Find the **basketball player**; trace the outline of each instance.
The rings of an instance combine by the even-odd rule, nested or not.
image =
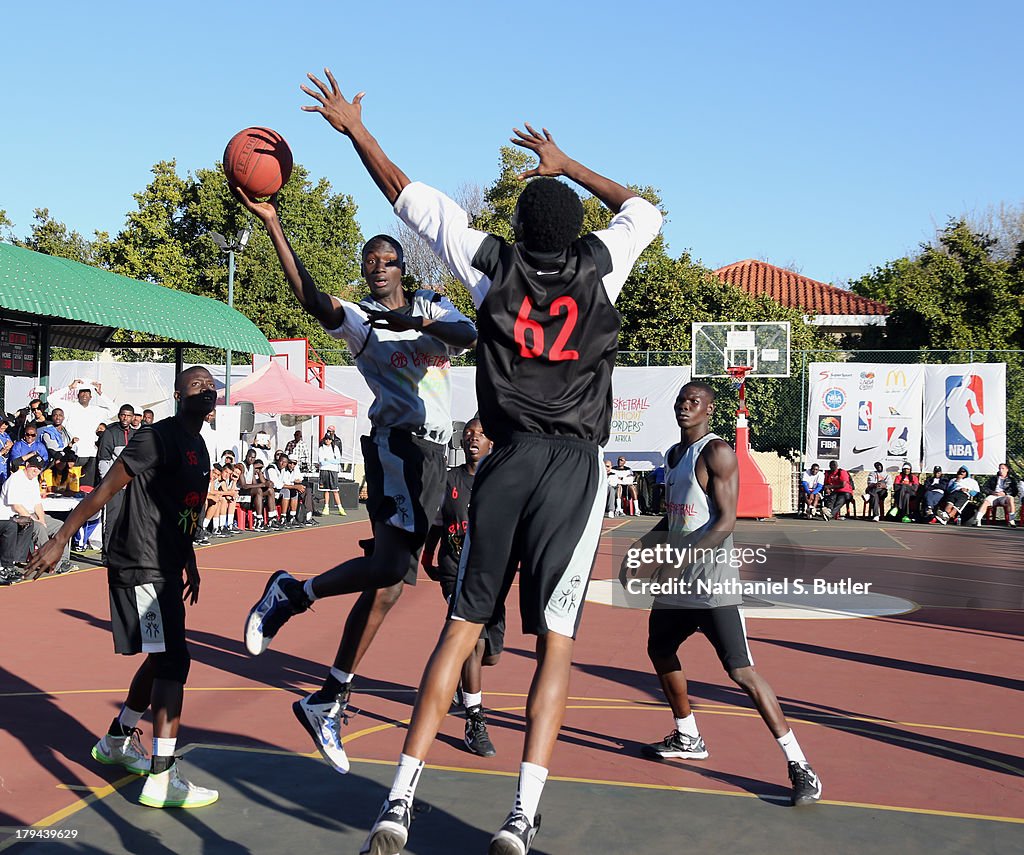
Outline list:
[[[301,307],[319,321],[331,336],[345,341],[375,398],[369,410],[372,432],[361,440],[368,487],[367,506],[375,535],[365,555],[346,561],[302,584],[284,570],[273,573],[259,602],[251,609],[245,625],[246,648],[255,656],[264,651],[283,624],[319,598],[363,592],[350,612],[333,665],[320,690],[294,703],[292,710],[326,760],[340,773],[350,769],[341,736],[354,673],[389,610],[402,594],[403,582],[415,584],[420,551],[439,507],[445,482],[446,447],[452,432],[450,358],[474,345],[476,327],[445,298],[430,290],[404,291],[402,285],[404,266],[402,246],[394,238],[380,234],[367,241],[361,253],[362,273],[371,294],[358,305],[321,292],[286,238],[277,212],[276,197],[258,204],[236,187],[235,194],[267,229],[287,279]]]
[[[429,534],[424,554],[424,562],[429,574],[439,582],[446,602],[450,602],[456,588],[459,564],[468,527],[470,499],[474,478],[479,464],[492,448],[492,443],[484,433],[480,420],[474,417],[465,425],[461,444],[467,462],[448,471],[445,493],[438,519]],[[482,689],[481,666],[496,666],[503,648],[505,625],[505,612],[503,604],[485,627],[477,644],[463,666],[461,676],[461,700],[466,713],[465,743],[470,752],[486,757],[494,756],[496,752],[490,739],[482,706]],[[429,567],[435,547],[439,544],[437,568]]]
[[[214,380],[204,367],[188,368],[176,377],[174,396],[178,403],[177,415],[137,430],[97,488],[78,504],[55,535],[30,558],[25,574],[33,579],[55,567],[64,546],[86,521],[93,518],[122,488],[126,488],[121,510],[105,539],[115,652],[128,655],[148,654],[131,683],[126,699],[109,730],[92,750],[92,757],[103,764],[117,765],[146,778],[139,802],[154,808],[199,808],[217,801],[218,791],[194,785],[181,775],[174,754],[183,700],[183,692],[191,661],[185,637],[185,598],[192,606],[198,602],[200,581],[192,540],[202,521],[210,472],[208,452],[200,433],[205,415],[214,411],[217,395]],[[152,707],[154,737],[151,761],[145,757],[137,724],[148,707]]]
[[[445,627],[424,673],[394,784],[362,850],[377,855],[399,852],[407,841],[412,800],[427,753],[446,714],[464,662],[477,644],[482,629],[505,599],[520,564],[520,607],[524,631],[538,635],[536,669],[527,704],[526,738],[515,806],[490,843],[490,855],[523,854],[529,849],[541,820],[536,812],[565,709],[574,641],[604,515],[606,481],[599,451],[610,434],[611,384],[620,320],[613,304],[637,257],[658,233],[663,219],[656,208],[625,187],[594,172],[565,155],[547,132],[516,131],[515,143],[539,155],[539,166],[519,177],[545,176],[528,184],[519,199],[513,221],[515,244],[470,228],[466,213],[438,190],[411,181],[385,154],[361,121],[362,92],[348,102],[328,70],[326,84],[310,74],[314,88],[301,88],[318,103],[302,109],[320,113],[335,129],[349,137],[368,172],[406,224],[426,240],[468,290],[478,311],[476,390],[482,424],[495,447],[478,468],[457,585]],[[603,201],[615,215],[609,228],[580,238],[584,207],[574,190],[554,177],[566,176]]]
[[[821,796],[821,782],[805,758],[769,684],[754,670],[739,606],[742,599],[735,586],[707,584],[702,591],[696,582],[725,583],[740,579],[734,562],[700,557],[686,569],[679,592],[657,598],[649,616],[648,653],[675,717],[676,727],[662,742],[644,747],[644,754],[656,758],[705,759],[709,754],[700,735],[688,699],[686,678],[676,653],[683,641],[701,631],[713,646],[730,678],[747,693],[777,740],[786,758],[794,805],[814,804]],[[674,405],[682,440],[666,453],[666,516],[657,528],[687,547],[732,555],[739,485],[737,459],[730,445],[710,431],[709,422],[714,410],[715,393],[709,385],[693,381],[682,388]]]

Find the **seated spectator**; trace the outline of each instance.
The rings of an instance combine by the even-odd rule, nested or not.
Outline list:
[[[298,467],[300,461],[290,457],[286,460],[286,468],[284,472],[284,481],[291,493],[290,512],[290,518],[287,522],[292,525],[302,525],[310,527],[318,524],[313,516],[313,497],[312,492],[306,484],[302,473]]]
[[[881,462],[875,462],[873,471],[869,473],[866,490],[863,496],[864,500],[870,507],[871,519],[876,522],[880,521],[884,508],[884,501],[889,493],[889,477]]]
[[[30,402],[26,413],[26,417],[21,427],[21,435],[23,436],[25,429],[31,425],[35,426],[38,431],[51,423],[47,413],[49,405],[37,398],[33,398]]]
[[[265,476],[274,488],[274,497],[271,504],[275,509],[272,513],[268,513],[268,526],[272,528],[284,528],[286,523],[285,518],[292,495],[288,485],[286,484],[285,473],[287,461],[287,454],[279,450],[275,453],[274,462],[265,467]],[[278,517],[277,507],[279,507],[281,516]]]
[[[246,455],[243,471],[238,486],[241,496],[249,496],[254,516],[254,530],[263,530],[265,526],[265,511],[271,511],[276,518],[276,511],[274,487],[266,477],[264,471],[264,463],[258,457],[255,449],[250,448]]]
[[[12,462],[18,469],[10,475],[0,490],[0,519],[9,519],[18,516],[30,518],[34,526],[34,545],[39,546],[61,527],[62,521],[46,515],[42,505],[42,499],[39,478],[43,465],[42,458],[37,454],[31,453],[24,457],[16,458]],[[56,572],[61,573],[78,568],[70,563],[70,542],[65,546],[62,560],[57,564]]]
[[[43,442],[38,437],[38,427],[30,421],[22,431],[22,438],[13,444],[9,454],[10,459],[25,458],[32,454],[38,455],[41,459],[44,466],[49,460],[49,454]]]
[[[64,425],[65,418],[63,409],[58,407],[53,410],[50,424],[39,429],[39,436],[42,440],[51,459],[54,459],[57,454],[69,448],[74,448],[73,438]]]
[[[209,484],[207,494],[207,505],[203,524],[196,532],[194,539],[197,545],[208,545],[211,536],[220,538],[232,536],[228,524],[228,497],[223,487],[223,474],[222,465],[212,462],[209,475]]]
[[[974,497],[980,494],[980,486],[976,480],[970,476],[966,467],[960,467],[957,472],[956,477],[948,483],[945,495],[930,522],[944,525],[962,516]]]
[[[984,497],[973,522],[974,526],[981,526],[983,517],[989,508],[1003,507],[1006,515],[1007,523],[1011,527],[1017,525],[1013,517],[1015,512],[1014,500],[1018,493],[1019,486],[1016,478],[1010,471],[1007,463],[1000,463],[998,469],[998,474],[989,478],[982,490]]]
[[[822,516],[827,520],[840,518],[841,511],[848,504],[853,502],[853,489],[852,480],[848,471],[839,467],[837,461],[833,460],[829,464],[829,472],[825,474],[824,485],[824,496],[821,503]]]
[[[83,495],[80,490],[80,478],[78,468],[74,465],[76,458],[74,451],[66,448],[63,452],[59,453],[49,468],[43,471],[40,476],[40,483],[49,495],[55,495],[69,497],[79,497]]]
[[[14,417],[6,414],[0,413],[0,486],[6,480],[8,473],[8,466],[9,454],[13,445],[13,439],[8,431],[12,428]]]
[[[318,449],[319,486],[324,498],[324,514],[330,514],[330,497],[333,495],[339,515],[346,516],[345,511],[340,500],[339,483],[342,460],[340,449],[328,432],[322,439]]]
[[[918,492],[921,486],[918,476],[914,475],[910,463],[904,463],[899,474],[895,476],[893,484],[894,500],[888,516],[906,523],[911,522],[910,512],[911,508],[911,501],[918,497]]]
[[[946,491],[949,480],[943,473],[941,466],[935,466],[931,476],[926,478],[922,475],[919,496],[921,504],[919,515],[922,521],[929,520],[934,515],[934,511],[941,501]]]
[[[626,500],[624,503],[631,515],[640,515],[638,496],[635,473],[627,464],[625,458],[620,456],[617,460],[617,464],[613,469],[618,475],[620,496]]]
[[[613,518],[622,513],[619,500],[620,496],[619,475],[617,471],[613,468],[610,460],[604,460],[607,483],[606,514],[608,518]]]
[[[820,511],[820,507],[824,486],[824,475],[820,470],[819,464],[814,463],[801,476],[798,512],[808,519],[812,518],[816,512]]]
[[[656,515],[660,515],[664,513],[664,509],[663,504],[664,500],[666,468],[663,464],[653,469],[653,476],[654,486],[652,492],[652,507],[651,512]]]
[[[0,519],[0,586],[12,584],[21,580],[23,573],[15,565],[22,564],[27,560],[32,549],[34,528],[30,520],[11,518],[9,519]]]

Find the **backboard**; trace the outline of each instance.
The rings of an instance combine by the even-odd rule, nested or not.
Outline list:
[[[751,368],[746,377],[790,377],[790,322],[694,322],[692,326],[691,372],[693,377],[722,378],[730,376],[728,370],[739,365]]]
[[[260,354],[253,354],[253,371],[260,369],[271,360],[279,362],[285,370],[292,374],[303,382],[308,382],[307,372],[308,352],[308,340],[304,338],[292,339],[270,340],[275,352],[274,356],[268,356]]]

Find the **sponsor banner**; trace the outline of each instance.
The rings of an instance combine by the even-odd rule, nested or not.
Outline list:
[[[1006,371],[1004,363],[925,366],[924,448],[926,468],[941,465],[944,471],[954,471],[963,465],[972,473],[994,473],[1006,457]]]
[[[836,460],[841,467],[853,471],[871,469],[876,461],[881,462],[888,471],[896,471],[907,461],[917,470],[921,465],[922,415],[924,375],[922,366],[861,363],[812,363],[809,367],[809,378],[806,456],[808,463],[819,462],[825,469],[829,461]]]
[[[692,378],[690,366],[673,367],[617,367],[613,374],[613,406],[610,438],[605,450],[609,453],[623,454],[629,460],[631,454],[663,453],[679,440],[680,431],[674,417],[674,403],[680,388]],[[355,399],[359,403],[358,430],[360,434],[369,434],[370,425],[366,415],[372,402],[372,394],[358,370],[350,366],[327,366],[327,383],[330,388]],[[467,421],[477,413],[474,367],[455,367],[451,371],[453,389],[452,418],[457,421]],[[356,443],[357,461],[361,459]]]

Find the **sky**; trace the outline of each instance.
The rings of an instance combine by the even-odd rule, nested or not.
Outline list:
[[[157,161],[175,159],[180,175],[215,165],[233,133],[252,124],[270,126],[286,137],[298,162],[356,200],[363,235],[394,229],[393,215],[346,140],[317,115],[303,112],[305,73],[330,67],[347,97],[365,89],[363,119],[393,160],[411,177],[452,193],[465,184],[485,187],[497,177],[499,148],[522,121],[547,127],[567,154],[619,182],[657,187],[669,215],[663,231],[674,257],[686,251],[712,269],[747,258],[763,259],[822,281],[844,283],[915,250],[951,217],[1024,201],[1019,51],[1024,3],[866,0],[857,4],[587,0],[416,3],[276,2],[75,3],[58,1],[5,7],[0,68],[5,85],[0,123],[0,201],[20,238],[28,235],[36,207],[90,238],[95,229],[117,234]]]

